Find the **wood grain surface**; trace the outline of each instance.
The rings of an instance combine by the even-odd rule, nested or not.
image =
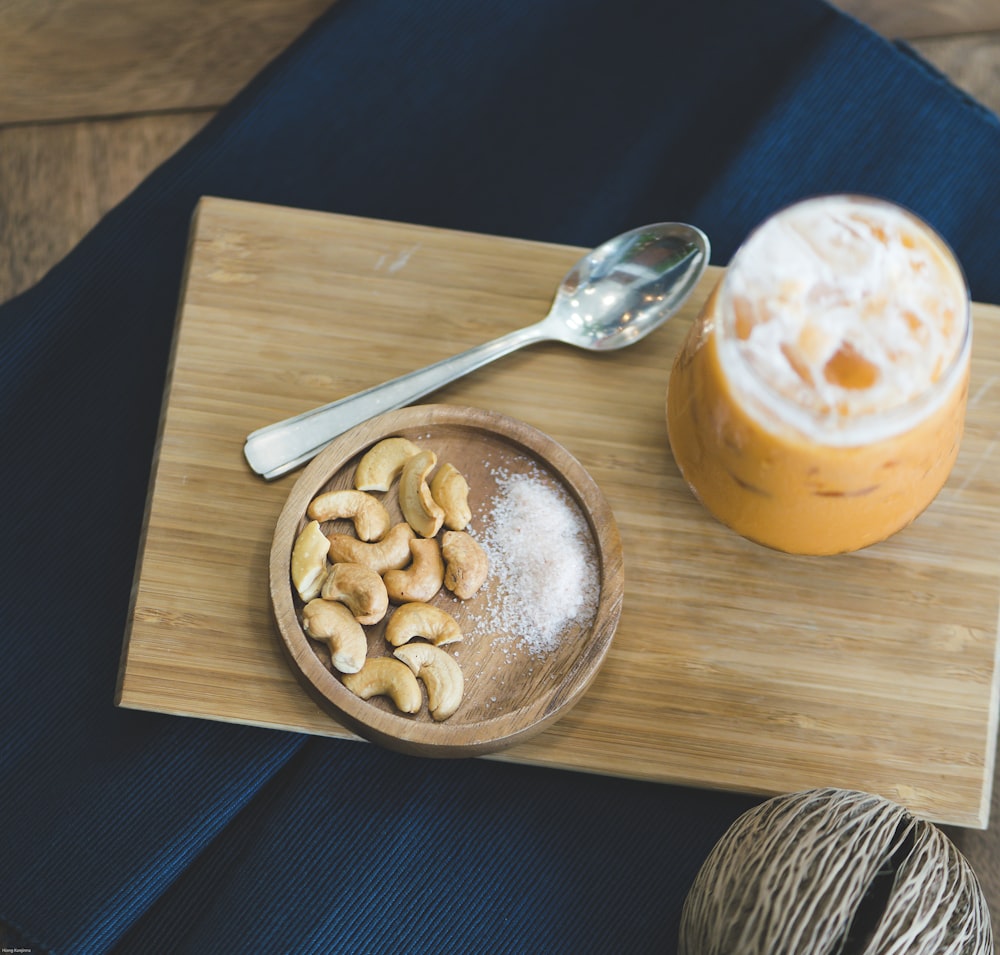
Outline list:
[[[331,0],[169,0],[17,0],[0,6],[0,125],[65,119],[216,107],[232,98],[252,74],[280,52],[331,4]]]
[[[67,123],[0,128],[0,302],[30,287],[75,246],[106,212],[127,196],[142,178],[192,137],[210,117],[205,111],[162,116],[146,116]]]
[[[682,314],[639,346],[596,356],[554,343],[529,348],[440,391],[434,400],[508,414],[550,435],[581,462],[607,497],[620,529],[627,573],[621,623],[603,668],[582,700],[553,727],[500,755],[508,760],[662,781],[771,794],[830,784],[879,793],[937,821],[972,827],[986,826],[996,743],[999,490],[988,475],[1000,405],[1000,311],[978,307],[972,397],[959,465],[933,507],[896,538],[855,555],[826,559],[789,557],[751,544],[716,523],[694,500],[675,467],[665,436],[664,399],[671,360],[692,317],[720,270],[714,268]],[[242,440],[255,428],[373,385],[532,321],[546,311],[557,282],[584,250],[223,200],[204,199],[197,215],[131,628],[123,657],[118,701],[125,706],[338,736],[352,735],[304,692],[283,657],[269,612],[267,560],[276,520],[294,483],[292,475],[268,485],[242,460]]]
[[[914,39],[1000,31],[1000,2],[996,0],[908,0],[904,3],[897,0],[836,0],[834,5],[856,17],[887,37]]]

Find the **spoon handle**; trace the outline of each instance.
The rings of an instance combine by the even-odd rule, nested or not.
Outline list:
[[[520,348],[552,337],[543,322],[538,322],[471,349],[352,395],[257,430],[248,436],[244,449],[246,459],[253,471],[269,480],[279,477],[310,460],[334,438],[353,427],[379,414],[402,407],[487,364]]]

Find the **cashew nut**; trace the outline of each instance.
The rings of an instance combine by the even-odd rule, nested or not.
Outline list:
[[[400,661],[388,656],[370,658],[358,672],[344,675],[342,679],[344,685],[352,692],[362,699],[367,700],[374,696],[385,695],[390,697],[397,709],[405,713],[417,713],[422,703],[422,696],[418,682],[412,671]]]
[[[330,560],[337,562],[363,564],[380,575],[389,570],[404,567],[411,560],[409,541],[414,538],[414,530],[405,522],[400,522],[392,527],[381,540],[374,542],[363,542],[348,534],[340,534],[332,533],[328,535]]]
[[[377,541],[383,538],[390,527],[391,519],[385,507],[379,500],[360,490],[343,489],[326,492],[317,496],[310,504],[307,511],[309,517],[320,522],[338,519],[352,519],[357,535],[362,541]]]
[[[468,502],[469,486],[463,475],[451,463],[443,463],[431,481],[430,488],[433,499],[444,511],[443,525],[455,531],[463,530],[470,523],[472,516]]]
[[[446,588],[461,599],[469,599],[477,592],[486,580],[489,569],[488,557],[479,543],[465,531],[446,531],[441,537],[441,551],[445,564],[443,583]]]
[[[388,491],[394,481],[400,474],[406,460],[419,452],[419,447],[404,437],[391,437],[379,441],[365,453],[358,465],[355,474],[355,488],[362,491]]]
[[[348,563],[335,563],[329,572],[321,590],[322,597],[327,600],[338,601],[346,605],[359,624],[370,625],[379,622],[387,612],[389,600],[385,585],[380,575],[362,564]]]
[[[433,605],[422,602],[410,602],[397,608],[390,617],[385,632],[385,639],[395,647],[401,646],[416,637],[424,638],[436,646],[462,641],[463,637],[459,624],[449,613]]]
[[[439,592],[444,580],[444,565],[439,544],[435,538],[415,538],[408,541],[413,560],[406,568],[387,571],[382,578],[390,601],[396,604],[400,604],[412,601],[429,601]]]
[[[413,642],[397,648],[393,655],[403,661],[417,678],[424,682],[427,692],[428,708],[432,717],[439,721],[447,719],[456,711],[462,700],[464,691],[464,679],[462,671],[456,660],[445,651],[436,646],[420,642]]]
[[[330,542],[321,531],[319,523],[314,520],[307,524],[297,537],[293,547],[290,568],[293,583],[302,601],[309,601],[319,594],[326,571],[326,561],[330,546]]]
[[[367,653],[367,639],[363,628],[344,604],[321,598],[316,598],[307,603],[302,612],[303,627],[306,633],[318,640],[325,641],[329,648],[333,667],[343,673],[356,673],[364,666]]]
[[[445,514],[443,508],[434,500],[427,482],[427,476],[436,464],[437,458],[433,451],[424,450],[406,460],[401,473],[399,488],[399,503],[403,516],[417,534],[426,538],[434,537],[442,526]]]

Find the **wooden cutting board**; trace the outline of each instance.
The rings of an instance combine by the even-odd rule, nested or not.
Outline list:
[[[626,589],[621,623],[601,672],[578,706],[539,736],[491,758],[681,784],[768,794],[831,785],[879,792],[940,823],[986,827],[996,746],[1000,483],[995,478],[1000,417],[1000,309],[976,305],[972,385],[966,434],[955,472],[933,506],[896,538],[853,555],[830,558],[791,557],[750,544],[718,524],[692,498],[673,463],[666,437],[663,406],[670,365],[687,327],[721,271],[712,268],[680,316],[633,349],[602,355],[542,344],[507,357],[426,399],[498,411],[530,423],[565,446],[598,482],[616,515],[624,546]],[[256,428],[385,380],[538,319],[547,309],[556,285],[582,249],[208,198],[195,216],[143,543],[117,687],[117,702],[125,707],[355,738],[307,696],[282,656],[268,601],[268,550],[277,517],[296,475],[268,484],[249,470],[241,453],[245,436]]]

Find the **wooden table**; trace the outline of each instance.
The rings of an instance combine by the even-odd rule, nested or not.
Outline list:
[[[80,238],[158,164],[194,135],[253,75],[329,6],[329,0],[263,0],[250,5],[232,0],[165,0],[53,0],[45,4],[0,4],[0,303],[30,286],[78,242]],[[989,108],[1000,111],[1000,3],[965,0],[904,4],[887,0],[841,0],[840,6],[888,36],[903,38]],[[996,935],[1000,932],[1000,780],[994,785],[991,829],[948,831],[976,869],[992,908]],[[0,926],[0,943],[17,943],[17,937]]]

